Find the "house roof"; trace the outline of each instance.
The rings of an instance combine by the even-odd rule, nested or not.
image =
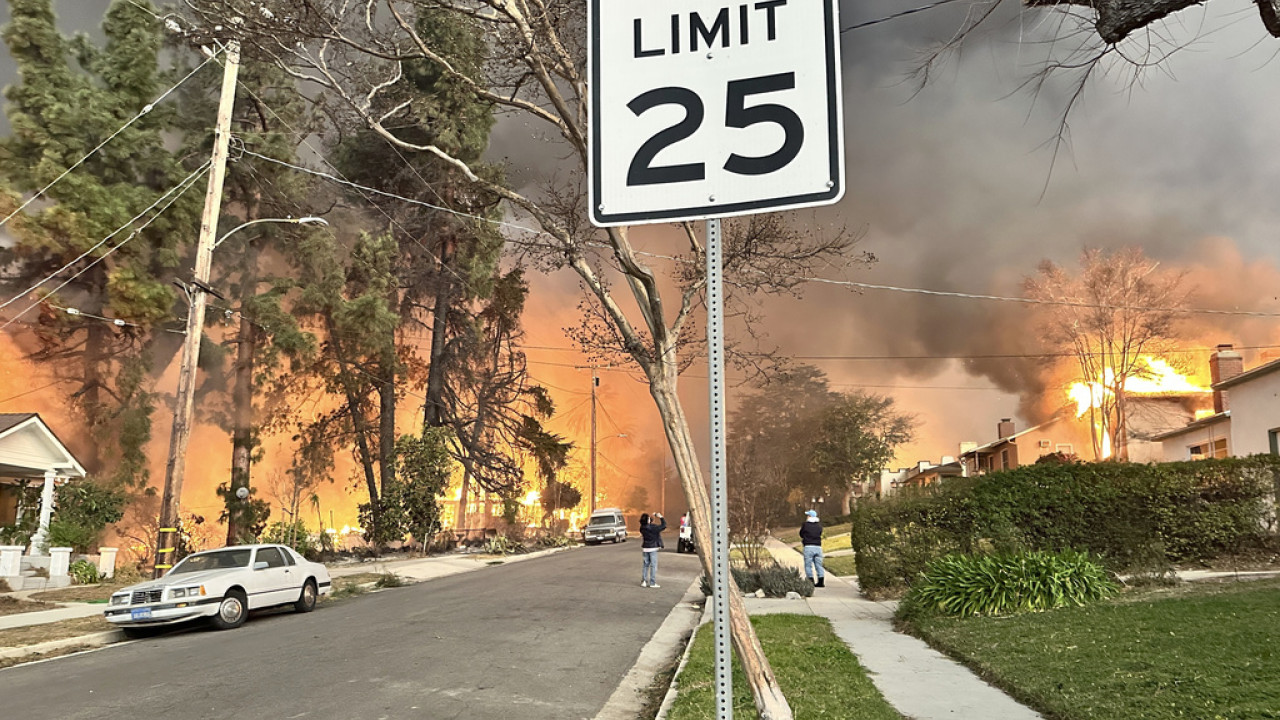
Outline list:
[[[1256,378],[1270,373],[1280,369],[1280,359],[1278,359],[1253,368],[1230,378],[1221,381],[1212,385],[1213,390],[1224,389]]]
[[[3,433],[19,425],[32,417],[38,417],[37,413],[0,413],[0,433]]]
[[[1182,427],[1156,434],[1151,436],[1151,441],[1159,441],[1187,433],[1219,423],[1230,420],[1230,410],[1219,413],[1196,420]]]
[[[1004,443],[1014,441],[1019,437],[1036,431],[1057,423],[1066,418],[1060,413],[1046,422],[1045,422],[985,444],[961,453],[962,456],[967,456],[991,450]]]
[[[74,456],[37,413],[0,413],[0,470],[8,477],[22,477],[35,476],[51,471],[56,472],[63,477],[84,477],[87,473]]]

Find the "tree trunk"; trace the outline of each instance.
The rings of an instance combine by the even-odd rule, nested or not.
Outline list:
[[[382,369],[388,377],[380,381],[378,386],[379,396],[379,456],[381,487],[386,489],[395,479],[396,406],[395,367],[392,363]]]
[[[708,579],[713,576],[711,549],[711,505],[687,422],[676,390],[674,353],[666,353],[662,367],[656,366],[650,377],[650,389],[660,414],[690,510],[697,553]],[[730,608],[730,630],[736,654],[750,685],[761,720],[792,720],[792,713],[760,644],[741,598],[737,585],[730,575],[728,588],[715,590],[728,592]]]
[[[253,542],[244,523],[244,508],[248,507],[248,499],[240,500],[235,495],[238,488],[250,488],[253,427],[254,364],[260,338],[257,326],[242,313],[239,326],[232,398],[232,461],[228,501],[228,522],[226,544],[231,545]],[[251,242],[246,245],[245,267],[241,280],[240,307],[244,308],[255,295],[257,286],[257,247]]]
[[[442,242],[436,294],[434,302],[432,331],[427,384],[426,401],[424,407],[424,425],[428,427],[440,427],[447,423],[447,412],[443,394],[447,364],[444,359],[448,341],[448,316],[454,294],[454,283],[448,276],[454,250],[454,244],[451,237]]]
[[[95,441],[87,444],[82,460],[87,471],[91,474],[98,474],[105,471],[100,442],[106,439],[97,434],[103,429],[105,411],[102,402],[102,390],[104,379],[103,366],[108,358],[111,328],[105,322],[88,322],[86,326],[86,340],[82,355],[83,382],[79,394],[86,422]],[[104,263],[97,263],[86,272],[87,296],[82,306],[84,311],[97,316],[104,315],[107,293],[107,273]]]
[[[455,524],[455,529],[463,530],[466,529],[467,510],[471,476],[470,470],[464,467],[464,472],[461,484],[461,492],[456,515]]]
[[[351,417],[358,457],[360,461],[370,501],[371,514],[375,527],[366,529],[374,532],[381,515],[378,484],[374,471],[374,459],[368,440],[371,435],[368,419],[365,415],[363,399],[354,386],[348,362],[344,355],[332,317],[325,317],[326,327],[340,368],[339,373],[347,403],[349,416]]]

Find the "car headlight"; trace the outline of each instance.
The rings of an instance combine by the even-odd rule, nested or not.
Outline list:
[[[113,595],[110,600],[110,604],[114,606],[117,605],[127,605],[130,599],[130,594],[119,594],[117,595]]]
[[[175,598],[193,597],[203,595],[203,586],[191,586],[193,587],[174,588],[170,588],[169,593],[170,598]]]

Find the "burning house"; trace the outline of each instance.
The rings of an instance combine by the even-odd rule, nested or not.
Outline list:
[[[1198,418],[1212,415],[1211,404],[1216,396],[1215,391],[1198,385],[1160,358],[1142,357],[1143,371],[1124,380],[1123,398],[1115,398],[1113,378],[1108,375],[1091,382],[1075,382],[1068,388],[1067,395],[1071,403],[1063,406],[1046,421],[1018,432],[1012,418],[1003,418],[997,424],[997,438],[984,444],[962,443],[960,461],[967,475],[1017,468],[1051,454],[1073,456],[1085,461],[1107,460],[1116,457],[1134,462],[1157,462],[1165,459],[1164,439],[1168,433],[1187,427]],[[1116,434],[1108,424],[1115,422],[1119,416],[1122,430]],[[1113,438],[1119,434],[1122,447],[1113,447]]]
[[[1241,456],[1263,453],[1280,454],[1280,405],[1276,401],[1280,394],[1280,360],[1273,360],[1246,371],[1242,358],[1229,343],[1218,346],[1209,363],[1213,397],[1213,413],[1182,426],[1160,434],[1155,438],[1162,446],[1162,460],[1174,461]]]

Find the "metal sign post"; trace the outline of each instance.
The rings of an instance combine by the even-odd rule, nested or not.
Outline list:
[[[732,692],[730,610],[728,594],[730,583],[725,461],[726,447],[725,441],[723,304],[721,220],[711,218],[706,224],[707,332],[709,372],[709,403],[711,422],[710,453],[711,485],[712,590],[715,655],[715,688],[717,720],[732,720]]]
[[[792,208],[835,204],[845,192],[838,0],[773,0],[731,4],[723,0],[588,0],[588,187],[590,220],[599,227],[706,219],[707,326],[711,428],[711,535],[717,720],[732,720],[731,645],[726,487],[723,283],[721,217]]]

